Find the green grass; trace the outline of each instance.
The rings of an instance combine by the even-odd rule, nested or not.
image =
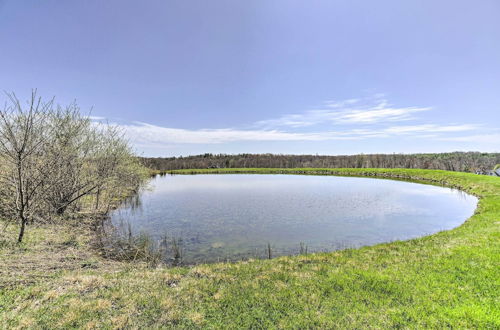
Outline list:
[[[30,327],[51,328],[85,327],[118,328],[168,327],[177,328],[390,328],[500,328],[500,178],[444,171],[389,169],[223,169],[218,170],[180,171],[175,173],[270,173],[329,174],[383,177],[417,180],[459,188],[479,197],[480,202],[474,215],[458,228],[418,239],[388,243],[359,249],[227,264],[223,263],[191,267],[151,269],[142,264],[110,263],[95,256],[94,267],[72,267],[57,269],[49,276],[40,278],[33,274],[34,282],[12,282],[0,290],[0,328]],[[52,239],[55,245],[67,239],[53,234],[53,230],[41,228],[28,231],[28,238],[23,249],[4,244],[0,245],[0,253],[8,253],[7,259],[27,257],[41,251],[35,247]],[[86,249],[84,243],[70,245],[72,249]]]

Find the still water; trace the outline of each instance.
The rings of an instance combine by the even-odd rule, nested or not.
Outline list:
[[[125,204],[111,214],[112,223],[121,228],[130,228],[133,234],[146,233],[158,241],[164,238],[177,240],[180,244],[183,263],[193,263],[268,257],[270,244],[272,257],[309,252],[325,251],[418,237],[457,227],[473,214],[477,203],[477,198],[457,190],[430,185],[390,180],[350,177],[290,175],[227,174],[223,175],[191,175],[157,176],[153,178],[148,188],[139,194],[134,203]]]

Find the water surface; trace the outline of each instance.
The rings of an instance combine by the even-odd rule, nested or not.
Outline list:
[[[269,243],[273,256],[295,254],[304,252],[329,251],[341,248],[356,247],[401,239],[414,238],[453,228],[461,224],[472,215],[477,203],[477,198],[457,190],[435,186],[399,181],[368,178],[301,175],[226,174],[222,175],[191,175],[155,176],[148,189],[140,193],[135,203],[122,206],[111,214],[112,223],[123,227],[124,222],[136,234],[142,232],[151,235],[156,241],[164,237],[180,239],[184,263],[190,263],[245,259],[251,257],[267,257]]]

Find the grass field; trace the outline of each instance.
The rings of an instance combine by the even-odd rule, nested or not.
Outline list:
[[[151,268],[139,263],[121,263],[104,260],[89,248],[90,234],[83,225],[75,229],[54,225],[28,229],[26,242],[17,246],[10,234],[16,228],[9,227],[0,235],[0,328],[66,328],[70,327],[97,328],[194,328],[198,327],[219,328],[420,328],[500,328],[500,178],[463,173],[427,170],[379,169],[219,169],[215,170],[180,171],[176,173],[283,173],[367,176],[417,180],[459,188],[481,198],[475,214],[458,228],[418,239],[388,243],[359,249],[236,263],[224,263],[174,268]]]

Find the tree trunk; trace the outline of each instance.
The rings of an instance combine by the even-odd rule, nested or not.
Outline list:
[[[63,215],[65,213],[67,206],[66,204],[66,206],[62,206],[58,208],[57,207],[56,214],[59,215]]]
[[[96,194],[95,206],[95,210],[98,210],[99,206],[100,192],[100,188],[98,188]]]
[[[21,221],[21,226],[18,238],[18,243],[21,243],[23,239],[25,230],[25,226],[26,226],[27,219],[24,219],[24,217]]]

